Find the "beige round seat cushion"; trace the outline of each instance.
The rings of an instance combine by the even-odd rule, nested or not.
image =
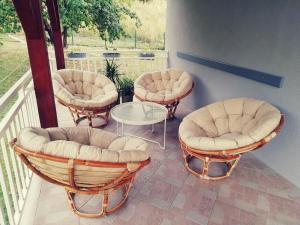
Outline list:
[[[66,103],[81,107],[94,107],[99,108],[107,106],[115,102],[118,98],[118,94],[115,85],[106,77],[92,72],[76,70],[67,69],[63,69],[58,71],[53,77],[53,85],[54,93],[56,97],[62,100]]]
[[[240,148],[254,143],[263,139],[271,133],[279,125],[281,118],[281,114],[279,110],[272,105],[266,102],[254,99],[246,98],[235,98],[211,104],[205,107],[199,109],[191,113],[184,118],[179,128],[179,135],[182,141],[188,146],[195,149],[204,150],[227,150]]]
[[[149,101],[159,102],[164,101],[170,101],[179,99],[189,92],[192,88],[193,82],[191,77],[188,73],[181,70],[173,69],[168,69],[168,70],[161,72],[146,73],[137,78],[134,84],[134,91],[135,95],[144,100]]]
[[[137,138],[127,137],[120,137],[113,133],[98,129],[87,127],[57,128],[51,128],[45,129],[34,127],[29,127],[21,130],[18,136],[18,141],[17,145],[27,150],[38,152],[54,156],[75,159],[87,160],[103,162],[112,162],[121,163],[140,162],[149,159],[149,145],[143,140]]]

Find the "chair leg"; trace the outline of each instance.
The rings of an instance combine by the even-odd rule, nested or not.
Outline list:
[[[238,162],[241,157],[241,155],[237,155],[230,158],[225,158],[227,157],[222,158],[218,157],[220,158],[209,156],[201,156],[197,157],[196,155],[191,155],[188,153],[184,151],[183,156],[184,160],[184,164],[187,170],[193,174],[194,175],[201,178],[201,179],[212,180],[218,180],[223,179],[230,176],[232,173]],[[227,167],[227,171],[226,171],[225,175],[215,176],[210,176],[209,173],[209,164],[212,162],[221,163],[225,163]],[[202,171],[201,172],[197,172],[190,167],[189,164],[192,158],[197,158],[197,159],[202,161],[203,163]]]
[[[227,177],[231,175],[232,172],[236,166],[241,157],[241,155],[238,155],[240,156],[236,159],[226,163],[227,164],[228,170],[226,175]]]
[[[107,110],[103,116],[103,114],[99,114],[95,115],[95,117],[102,118],[104,122],[104,123],[98,126],[92,126],[90,127],[97,128],[104,127],[108,124],[109,120],[109,116],[110,112],[108,109],[108,112]]]
[[[66,191],[69,203],[70,206],[72,211],[76,214],[81,217],[90,218],[94,218],[101,217],[105,215],[105,204],[104,200],[105,198],[103,196],[102,205],[102,210],[100,212],[96,213],[86,213],[82,212],[77,208],[74,200],[76,193],[70,192],[70,191],[66,189]]]
[[[205,157],[205,160],[203,162],[203,167],[202,174],[204,178],[208,177],[209,175],[208,176],[209,162],[210,162],[208,157]]]
[[[80,211],[80,210],[76,205],[74,200],[76,193],[73,192],[67,189],[65,189],[67,194],[68,199],[71,210],[76,214],[81,217],[90,218],[96,218],[111,214],[112,213],[119,209],[126,201],[128,197],[128,195],[131,189],[134,180],[133,176],[130,180],[123,185],[117,189],[111,188],[113,189],[106,190],[102,192],[103,196],[102,202],[101,203],[102,207],[101,211],[100,211],[96,213],[87,213]],[[121,189],[121,188],[125,188],[122,199],[121,199],[117,205],[110,209],[109,206],[109,194],[116,190]]]
[[[88,114],[87,117],[89,124],[90,127],[93,127],[92,122],[92,115],[90,114]]]
[[[77,121],[79,117],[79,114],[78,113],[74,113],[71,109],[69,106],[68,109],[71,115],[73,120],[77,127]]]
[[[170,119],[173,119],[175,117],[175,113],[177,109],[177,107],[179,103],[179,101],[177,101],[171,104],[167,105],[166,104],[166,108],[168,109],[168,117],[166,118]]]
[[[74,115],[73,114],[74,121],[76,125],[77,126],[80,122],[84,120],[88,120],[88,123],[90,127],[94,128],[98,128],[103,127],[107,125],[109,121],[109,117],[110,111],[108,111],[110,110],[106,111],[104,115],[100,114],[92,115],[94,114],[82,115],[80,116],[76,119]],[[104,120],[104,123],[100,125],[96,126],[98,125],[93,125],[93,121],[91,120],[94,118],[98,118],[96,117],[101,118]]]
[[[104,119],[105,121],[105,125],[107,125],[109,120],[110,109],[109,111],[108,109],[105,113]]]
[[[125,185],[125,191],[124,191],[122,200],[115,206],[112,208],[107,210],[106,213],[108,215],[114,212],[120,208],[126,201],[128,197],[130,191],[132,187],[134,179],[134,177],[133,177],[130,182],[125,184],[124,187]]]

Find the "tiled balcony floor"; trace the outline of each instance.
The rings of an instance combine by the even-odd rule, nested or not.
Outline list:
[[[160,150],[157,145],[153,145],[151,153],[152,160],[151,164],[142,170],[136,179],[134,186],[124,207],[114,214],[103,218],[91,219],[80,218],[70,211],[63,188],[43,182],[35,218],[35,225],[136,225],[237,225],[300,225],[300,190],[295,187],[256,158],[251,153],[244,155],[230,178],[220,181],[207,181],[201,180],[188,173],[183,165],[181,153],[177,138],[177,130],[181,119],[186,113],[182,111],[184,107],[179,107],[177,118],[168,122],[167,135],[167,150]],[[80,197],[78,203],[87,210],[99,209],[99,198],[90,197]],[[60,126],[74,126],[70,116],[64,107],[57,105],[58,115],[60,119]],[[138,131],[149,137],[153,135],[148,126]],[[117,125],[110,119],[110,125],[104,129],[115,131]],[[156,130],[161,131],[162,126],[158,125]]]

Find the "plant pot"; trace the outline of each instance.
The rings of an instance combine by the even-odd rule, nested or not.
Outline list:
[[[154,60],[155,54],[152,52],[142,52],[138,54],[140,55],[139,56],[140,60]]]
[[[79,59],[86,58],[86,53],[80,52],[71,52],[67,54],[68,58],[73,59]]]
[[[105,52],[102,54],[105,59],[115,59],[120,57],[120,53],[118,52]]]
[[[133,100],[133,94],[129,95],[122,95],[122,103],[128,102],[132,102]]]

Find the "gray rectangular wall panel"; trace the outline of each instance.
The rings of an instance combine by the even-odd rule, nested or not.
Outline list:
[[[177,52],[177,56],[180,58],[193,62],[210,67],[216,69],[226,72],[228,72],[238,76],[253,80],[279,88],[282,87],[284,78],[280,76],[267,73],[254,70],[234,65],[219,61],[189,54],[190,53]]]

